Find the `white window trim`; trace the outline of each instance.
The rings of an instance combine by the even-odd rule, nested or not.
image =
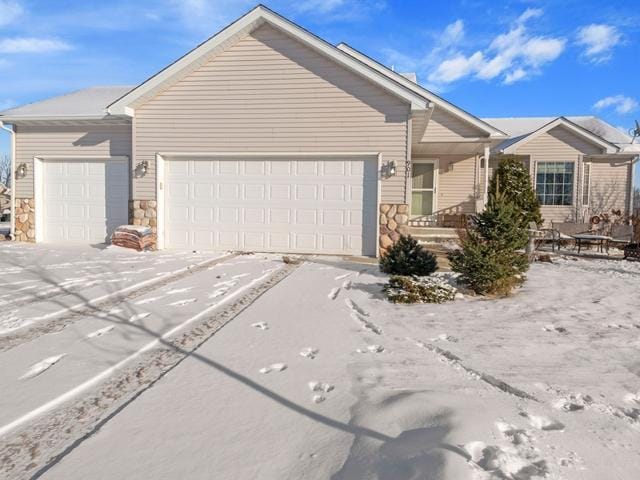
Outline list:
[[[538,197],[537,190],[537,179],[538,169],[540,164],[549,163],[571,163],[574,165],[573,174],[572,197],[572,203],[568,205],[546,205],[540,202],[540,208],[551,208],[555,209],[562,208],[573,208],[577,205],[578,183],[578,174],[577,170],[579,163],[574,160],[538,160],[535,164],[535,173],[534,190],[536,194],[536,197]]]

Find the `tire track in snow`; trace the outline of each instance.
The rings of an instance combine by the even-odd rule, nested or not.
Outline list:
[[[0,469],[0,477],[5,475],[16,480],[39,477],[96,432],[111,419],[173,369],[223,327],[250,306],[265,293],[297,269],[298,265],[285,265],[276,271],[262,275],[169,331],[120,362],[64,394],[6,425],[0,427]],[[178,332],[195,323],[193,327],[178,336]],[[79,395],[96,386],[90,395]],[[2,462],[2,458],[11,458],[12,462]],[[31,450],[37,452],[36,458],[30,455]],[[222,311],[217,308],[228,304]],[[44,450],[41,445],[48,445]]]
[[[189,276],[200,272],[238,256],[238,253],[232,253],[182,268],[172,274],[153,278],[145,281],[82,303],[50,313],[40,320],[7,333],[0,335],[0,353],[8,350],[46,334],[58,332],[67,326],[89,315],[108,316],[111,312],[104,312],[108,309],[115,310],[119,304],[135,299],[172,284]]]
[[[407,337],[407,339],[419,347],[427,350],[435,354],[447,363],[455,368],[462,370],[474,378],[481,380],[502,391],[520,398],[540,402],[537,398],[524,391],[512,386],[497,378],[467,366],[463,363],[461,359],[452,353],[439,347]]]

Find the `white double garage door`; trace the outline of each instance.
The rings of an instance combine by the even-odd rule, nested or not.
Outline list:
[[[158,160],[159,240],[160,247],[182,249],[225,249],[250,251],[369,255],[376,255],[377,237],[378,162],[376,156],[284,157],[211,157],[166,156]],[[44,241],[105,242],[116,226],[128,223],[129,160],[78,160],[44,161]]]

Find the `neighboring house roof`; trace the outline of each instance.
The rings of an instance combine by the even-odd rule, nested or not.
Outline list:
[[[0,112],[0,120],[27,118],[31,119],[59,117],[73,117],[84,118],[93,117],[100,118],[107,115],[106,107],[115,100],[133,88],[133,86],[98,86],[84,89],[7,110]]]
[[[347,53],[371,68],[393,79],[452,114],[462,119],[475,126],[481,130],[487,132],[490,136],[499,138],[508,136],[504,131],[483,119],[477,117],[449,102],[421,86],[415,81],[408,77],[409,74],[401,74],[394,71],[376,61],[343,42],[337,48]]]
[[[368,67],[341,50],[264,6],[259,5],[243,16],[158,73],[110,105],[108,109],[109,113],[131,115],[135,105],[154,95],[164,87],[171,84],[208,60],[211,56],[225,48],[266,22],[351,71],[362,76],[394,95],[410,103],[413,109],[426,109],[428,102],[424,97],[388,76]]]
[[[484,118],[484,120],[494,125],[509,134],[510,138],[496,146],[495,150],[507,153],[513,153],[517,147],[521,146],[541,134],[558,126],[563,126],[571,130],[575,133],[600,146],[608,153],[627,152],[631,144],[631,138],[618,129],[604,121],[594,116],[570,116],[566,117],[516,117]]]

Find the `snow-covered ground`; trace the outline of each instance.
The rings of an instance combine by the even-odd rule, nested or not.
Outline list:
[[[331,479],[595,479],[635,478],[640,470],[640,294],[640,263],[606,260],[557,259],[554,264],[534,264],[525,287],[511,298],[499,300],[467,298],[443,305],[398,306],[387,303],[380,294],[384,278],[374,266],[316,257],[296,268],[284,265],[276,255],[254,255],[228,258],[131,299],[124,297],[117,312],[80,316],[60,329],[27,339],[1,353],[0,392],[0,430],[14,423],[0,438],[0,471],[9,478],[83,479],[142,478]],[[137,366],[104,372],[155,341],[148,351],[129,361]],[[194,321],[182,328],[191,334],[169,345],[170,331],[190,319]],[[70,392],[74,393],[37,415],[39,408]],[[133,254],[132,258],[154,259],[161,254]]]

